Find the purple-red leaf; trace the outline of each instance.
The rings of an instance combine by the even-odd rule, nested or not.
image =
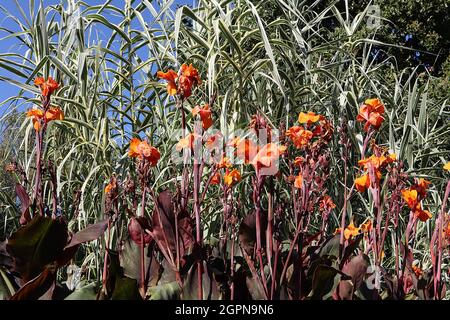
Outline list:
[[[22,185],[17,183],[15,187],[16,193],[20,201],[21,205],[21,211],[20,224],[23,225],[27,224],[31,219],[31,217],[29,211],[30,203],[30,199],[26,190]]]
[[[105,220],[99,222],[88,226],[84,229],[74,234],[69,243],[69,244],[66,245],[65,249],[87,242],[92,241],[97,239],[104,233],[107,228],[109,219],[105,219]]]

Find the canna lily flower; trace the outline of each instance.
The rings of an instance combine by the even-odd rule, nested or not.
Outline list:
[[[418,278],[422,276],[423,274],[423,270],[419,267],[417,265],[413,265],[412,268],[413,271]]]
[[[256,155],[252,160],[251,163],[255,168],[256,171],[263,167],[271,167],[278,158],[283,154],[287,147],[280,145],[280,146],[274,143],[269,143],[262,147]]]
[[[364,192],[366,189],[370,187],[370,181],[369,174],[366,173],[361,176],[355,179],[355,185],[356,189],[360,192]]]
[[[294,159],[294,164],[295,166],[299,166],[305,162],[305,161],[304,157],[298,156]]]
[[[446,163],[443,167],[444,170],[450,171],[450,161]]]
[[[210,150],[211,150],[221,145],[223,141],[223,137],[221,133],[217,133],[208,137],[205,143],[205,146]]]
[[[365,232],[369,232],[372,228],[372,222],[373,221],[369,220],[365,223],[364,223],[360,226],[361,230],[361,231]]]
[[[390,163],[394,162],[396,160],[396,156],[395,154],[391,154],[387,156],[388,157],[381,155],[383,156],[378,157],[374,155],[373,155],[368,158],[363,159],[358,161],[359,165],[364,167],[365,170],[368,170],[370,165],[376,170],[378,170],[383,167]]]
[[[212,113],[210,109],[208,104],[206,104],[202,107],[198,106],[192,109],[192,113],[194,117],[195,116],[199,113],[202,123],[203,129],[206,130],[210,127],[212,126],[213,122],[212,117]]]
[[[198,73],[198,70],[194,68],[192,64],[188,65],[184,64],[181,67],[180,73],[181,73],[178,80],[178,92],[182,97],[187,98],[191,95],[193,85],[194,86],[201,85],[201,80]]]
[[[193,149],[194,145],[195,142],[199,140],[197,139],[201,139],[201,136],[197,134],[193,133],[189,133],[185,138],[180,139],[176,146],[176,150],[179,151],[184,150],[182,149],[188,148]]]
[[[419,202],[418,201],[418,194],[417,190],[410,189],[406,189],[401,191],[402,195],[402,197],[410,209],[412,210],[416,209],[417,206]]]
[[[237,137],[235,137],[231,139],[226,143],[227,146],[231,146],[232,147],[237,148],[237,147],[241,141],[241,138]]]
[[[216,185],[220,184],[221,178],[221,176],[219,172],[216,172],[212,178],[210,182],[211,185]]]
[[[432,214],[427,210],[423,210],[420,208],[420,204],[419,204],[417,209],[414,212],[415,217],[419,219],[420,221],[425,222],[432,217]]]
[[[232,165],[232,164],[229,158],[227,157],[222,157],[222,158],[217,164],[218,169],[226,168],[230,168]]]
[[[241,176],[240,172],[236,169],[231,170],[227,169],[225,174],[223,178],[225,184],[230,187],[234,185],[240,181],[241,180]]]
[[[370,126],[376,129],[380,127],[384,119],[381,115],[385,112],[384,106],[379,99],[367,99],[364,104],[360,108],[359,113],[357,117],[357,121],[362,122],[366,122],[363,129],[367,132]]]
[[[298,119],[299,123],[304,124],[311,124],[323,119],[323,116],[319,115],[317,115],[313,112],[306,112],[308,113],[301,112],[299,115]]]
[[[41,124],[42,120],[46,123],[47,123],[54,120],[63,120],[64,118],[64,114],[63,112],[60,108],[56,107],[51,107],[46,111],[44,116],[44,111],[38,108],[35,107],[27,111],[27,117],[31,117],[33,122],[34,130],[39,131]]]
[[[344,230],[344,236],[346,240],[347,240],[358,235],[360,230],[360,228],[355,227],[355,226],[352,220],[351,222]]]
[[[199,85],[201,84],[201,80],[196,69],[191,64],[189,65],[183,64],[181,67],[179,74],[178,74],[173,70],[168,70],[167,72],[159,71],[157,73],[157,78],[163,79],[167,81],[167,91],[169,95],[173,95],[178,94],[184,98],[188,98],[191,94],[193,86]]]
[[[104,190],[105,192],[105,194],[109,194],[112,190],[116,189],[117,185],[116,183],[116,179],[115,178],[111,178],[109,183],[106,186]]]
[[[236,156],[243,160],[244,160],[245,165],[246,164],[250,163],[253,158],[255,157],[259,150],[259,148],[252,140],[248,139],[241,139],[237,138],[236,151]]]
[[[301,148],[305,146],[309,143],[313,136],[313,134],[311,131],[307,130],[300,126],[293,126],[286,131],[286,136],[288,136],[292,141],[296,148],[300,149]]]
[[[426,196],[428,186],[432,183],[431,182],[422,178],[420,178],[416,184],[411,188],[417,191],[419,195],[423,198]]]
[[[294,187],[300,189],[302,188],[303,184],[303,178],[301,174],[299,174],[295,179],[294,183]]]
[[[39,77],[35,79],[34,84],[40,87],[42,95],[46,97],[49,97],[53,92],[59,88],[59,84],[51,77],[49,77],[46,81],[44,77]]]
[[[176,80],[178,78],[178,74],[173,70],[169,69],[167,72],[159,71],[157,73],[157,77],[161,79],[163,79],[167,81],[167,93],[172,96],[176,94],[177,93],[177,89]]]
[[[160,158],[160,154],[158,150],[152,146],[147,143],[149,142],[145,141],[141,141],[141,140],[137,138],[133,138],[130,143],[130,149],[128,153],[129,157],[136,157],[142,160],[147,160],[150,164],[150,166],[156,166],[157,163]]]

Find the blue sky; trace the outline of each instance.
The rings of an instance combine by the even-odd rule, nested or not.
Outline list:
[[[12,16],[20,17],[21,22],[24,20],[17,5],[15,0],[2,0],[0,3],[0,55],[9,52],[20,52],[20,42],[14,38],[5,38],[8,33],[1,29],[4,28],[18,30],[17,26],[14,21],[5,12],[6,9]],[[19,88],[3,81],[0,81],[0,117],[6,111],[4,107],[8,107],[9,103],[5,105],[3,102],[10,97],[17,95],[20,90]],[[180,5],[186,5],[184,4],[192,5],[195,0],[175,0],[172,5],[173,9]],[[28,0],[17,0],[17,2],[21,5],[24,12],[29,16],[29,11]],[[43,0],[44,6],[49,6],[67,2],[64,0]],[[0,76],[5,77],[14,78],[13,74],[0,67]],[[86,0],[83,2],[93,5],[103,4],[107,0]],[[119,7],[123,7],[124,3],[124,0],[112,0],[111,3]],[[35,0],[36,11],[39,6],[39,0]]]

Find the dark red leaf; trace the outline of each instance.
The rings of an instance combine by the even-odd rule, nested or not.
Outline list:
[[[94,224],[88,225],[87,227],[80,231],[74,234],[69,243],[69,244],[66,245],[65,249],[87,242],[92,241],[97,239],[104,233],[107,228],[109,219],[104,220]]]
[[[149,220],[145,217],[133,217],[132,219],[131,217],[128,227],[128,231],[131,238],[136,244],[141,245],[141,236],[143,236],[144,241],[145,245],[147,245],[152,241],[152,237],[147,233],[145,232],[146,228],[147,230],[151,230],[150,223],[149,225]]]
[[[59,219],[54,220],[47,217],[36,216],[27,224],[19,228],[8,240],[6,247],[14,262],[14,270],[20,273],[23,280],[28,281],[40,274],[46,265],[55,262],[61,255],[68,240],[67,226],[65,222]]]
[[[51,268],[45,268],[43,272],[33,279],[28,282],[17,291],[9,300],[28,300],[47,299],[51,298],[54,285],[56,277],[56,270]]]

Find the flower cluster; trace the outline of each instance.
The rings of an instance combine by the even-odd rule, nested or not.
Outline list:
[[[406,204],[413,213],[415,217],[424,222],[431,218],[432,214],[428,211],[422,209],[421,202],[426,196],[428,186],[430,182],[422,178],[420,178],[414,185],[409,188],[402,190],[402,197]]]
[[[183,64],[180,69],[178,73],[171,69],[166,72],[160,71],[157,72],[157,78],[163,79],[167,81],[167,91],[169,95],[173,96],[177,94],[183,98],[187,98],[191,96],[193,86],[201,85],[201,80],[197,69],[192,66],[192,64],[189,65]]]
[[[370,126],[378,130],[384,120],[383,115],[385,111],[385,107],[380,100],[375,98],[376,99],[367,99],[364,104],[360,108],[359,113],[356,119],[360,122],[365,122],[364,126],[364,130],[368,133]]]

